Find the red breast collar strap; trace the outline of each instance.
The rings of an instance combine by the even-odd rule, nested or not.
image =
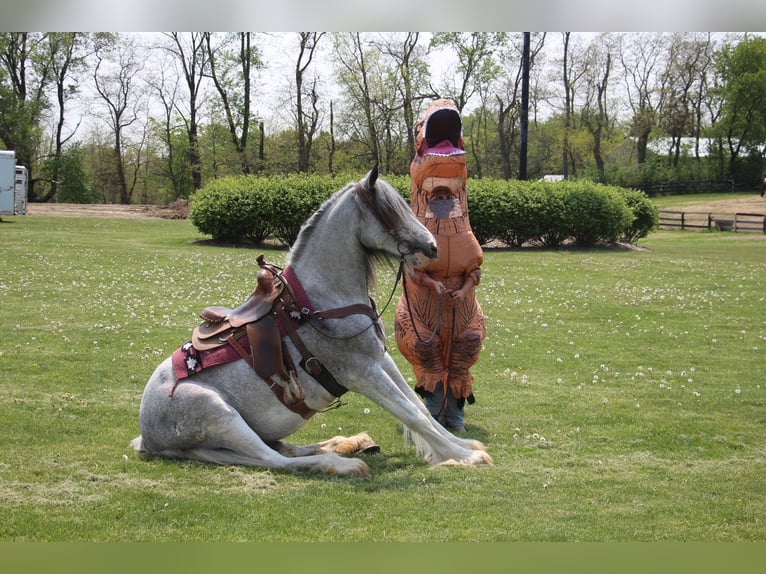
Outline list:
[[[316,312],[307,294],[292,268],[288,266],[281,273],[282,278],[285,283],[287,288],[292,291],[296,307],[305,315],[312,315]]]

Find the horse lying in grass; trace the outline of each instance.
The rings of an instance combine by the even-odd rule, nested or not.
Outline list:
[[[460,465],[493,464],[481,442],[454,436],[434,420],[409,386],[386,350],[381,321],[371,305],[368,288],[376,258],[399,259],[403,264],[421,267],[436,257],[436,242],[391,185],[379,178],[376,167],[362,181],[349,184],[332,195],[306,222],[288,254],[284,271],[260,261],[259,286],[239,309],[209,308],[211,321],[200,326],[216,331],[226,321],[247,331],[238,340],[228,332],[219,337],[237,347],[240,359],[205,367],[206,355],[190,343],[165,360],[155,369],[143,393],[139,415],[141,435],[130,443],[139,452],[160,457],[197,460],[220,464],[273,468],[305,468],[353,476],[369,476],[369,469],[364,460],[342,456],[377,447],[366,433],[303,446],[292,445],[281,440],[298,430],[313,413],[330,407],[345,390],[361,393],[397,418],[414,440],[418,453],[431,465]],[[268,369],[256,355],[258,347],[266,349],[266,363],[284,353],[284,366]],[[279,323],[275,336],[259,324]],[[258,322],[242,325],[255,317]]]

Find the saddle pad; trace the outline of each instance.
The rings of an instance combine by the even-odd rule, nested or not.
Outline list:
[[[227,345],[208,350],[197,350],[193,345],[191,341],[187,341],[180,348],[173,352],[172,357],[172,363],[177,382],[210,367],[231,362],[242,359],[242,358],[231,346]],[[249,346],[247,335],[245,334],[235,340],[247,349]]]

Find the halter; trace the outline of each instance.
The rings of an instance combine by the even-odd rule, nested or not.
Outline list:
[[[384,218],[373,201],[368,190],[359,182],[355,182],[355,192],[373,214],[384,229],[388,234],[396,239],[398,239],[395,227],[389,218]],[[398,244],[398,249],[400,256],[400,264],[394,286],[388,301],[381,312],[378,317],[380,317],[392,300],[397,285],[401,277],[404,294],[410,317],[414,317],[410,305],[410,300],[406,284],[406,273],[404,273],[404,254],[401,249],[401,240]],[[440,324],[443,305],[444,294],[440,294],[438,304],[438,317],[432,332],[428,338],[424,340],[420,335],[413,320],[412,326],[418,340],[423,343],[430,343],[433,339],[438,331]],[[367,327],[363,332],[370,328]]]

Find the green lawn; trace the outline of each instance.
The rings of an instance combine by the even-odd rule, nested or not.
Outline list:
[[[313,418],[292,440],[301,443],[367,430],[383,449],[367,458],[373,477],[364,479],[142,459],[129,449],[128,441],[138,434],[137,413],[143,385],[157,364],[187,338],[201,308],[209,304],[239,304],[255,285],[258,250],[210,246],[187,221],[30,217],[7,218],[0,226],[3,266],[0,272],[0,510],[0,541],[762,541],[766,538],[766,241],[758,234],[658,232],[639,242],[645,250],[487,250],[478,295],[486,313],[488,336],[475,373],[477,404],[467,407],[468,434],[486,442],[496,467],[430,468],[404,442],[396,420],[361,396],[350,396],[345,407]],[[394,271],[382,270],[375,296],[381,306],[390,290]],[[389,347],[406,376],[411,374],[389,334]],[[282,265],[285,251],[265,249],[267,261]],[[383,318],[391,333],[393,304]]]

